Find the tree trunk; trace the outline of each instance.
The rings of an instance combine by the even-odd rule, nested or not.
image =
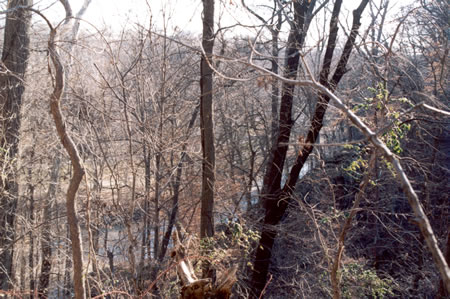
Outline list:
[[[444,280],[441,278],[439,285],[439,292],[437,298],[447,298],[449,297],[446,297],[450,295],[450,293],[446,287]],[[446,250],[445,255],[445,259],[447,263],[447,265],[450,265],[450,229],[447,234]]]
[[[30,290],[34,295],[35,288],[35,282],[36,274],[34,268],[34,261],[35,235],[33,229],[35,226],[35,203],[34,192],[35,188],[33,182],[33,170],[32,172],[33,167],[35,152],[35,145],[33,145],[31,150],[30,157],[30,165],[28,170],[27,189],[27,197],[29,201],[29,224],[31,225],[32,229],[29,230],[29,241],[30,246],[28,260],[29,265],[30,285]],[[32,294],[31,298],[35,298]],[[34,140],[35,135],[32,139]]]
[[[167,250],[172,233],[176,220],[178,212],[179,192],[180,194],[181,177],[184,163],[187,155],[186,150],[186,143],[184,143],[181,150],[180,160],[177,165],[175,179],[173,185],[173,189],[172,206],[167,230],[162,241],[161,249],[159,253],[159,261],[163,260]],[[197,118],[199,107],[198,105],[194,111],[188,125],[188,132],[192,129]]]
[[[278,170],[283,169],[293,122],[291,118],[293,99],[294,85],[287,83],[283,83],[279,125],[280,129],[276,144],[272,150],[272,160],[265,174],[262,196],[265,208],[265,216],[261,233],[261,238],[258,245],[255,258],[251,286],[255,296],[259,296],[265,287],[274,241],[277,233],[273,226],[278,224],[285,213],[288,206],[289,199],[294,189],[301,170],[313,149],[322,127],[325,114],[330,98],[326,95],[320,92],[305,144],[299,154],[291,170],[285,185],[281,189],[281,179],[282,173]],[[348,38],[332,79],[328,81],[328,76],[337,33],[337,19],[331,20],[329,40],[320,77],[322,83],[333,91],[346,71],[346,66],[360,26],[361,15],[369,0],[363,0],[359,6],[353,13],[353,24],[351,33]],[[315,5],[315,1],[306,1],[294,4],[295,26],[289,37],[287,53],[287,72],[284,76],[289,79],[295,79],[299,61],[299,48],[303,43],[306,32],[302,28],[307,28],[308,9]],[[340,1],[336,1],[333,11],[339,12]]]
[[[279,124],[278,134],[273,145],[269,163],[268,163],[263,183],[262,196],[261,200],[265,208],[266,212],[260,239],[254,262],[254,268],[252,276],[251,285],[254,297],[258,298],[265,286],[270,263],[271,253],[276,233],[271,226],[277,224],[282,216],[279,212],[285,213],[278,206],[281,189],[281,184],[282,170],[284,166],[291,131],[293,123],[292,118],[293,95],[295,85],[284,83],[282,85],[282,96],[280,105]],[[294,3],[294,9],[295,19],[288,38],[285,78],[296,79],[299,63],[299,50],[302,46],[306,33],[304,30],[307,14],[315,4],[315,0],[310,3],[309,1],[299,1]]]
[[[47,20],[46,21],[51,30],[48,45],[48,49],[50,58],[55,71],[53,81],[54,88],[50,98],[50,112],[53,118],[58,136],[70,159],[72,168],[72,174],[66,196],[66,203],[67,219],[71,244],[73,264],[73,279],[75,298],[80,299],[86,296],[83,274],[83,255],[82,242],[76,207],[76,195],[85,173],[77,147],[68,133],[61,110],[60,103],[65,90],[65,80],[68,76],[69,70],[65,71],[60,56],[56,50],[55,39],[57,32]],[[71,29],[71,34],[69,39],[74,42],[77,37],[81,18],[90,4],[91,0],[84,0],[83,4],[76,16],[76,20]],[[68,23],[72,16],[72,12],[70,4],[68,0],[60,0],[63,5],[66,12],[66,18],[65,23]],[[69,54],[70,60],[68,64],[70,68],[73,57],[71,55],[74,43],[71,43],[67,53]]]
[[[39,280],[38,293],[39,298],[48,298],[48,288],[50,280],[50,273],[52,265],[52,240],[50,236],[51,222],[50,224],[49,218],[50,218],[57,189],[57,184],[59,176],[60,163],[61,159],[58,153],[54,160],[50,176],[50,182],[47,194],[47,199],[45,203],[44,210],[44,214],[43,218],[45,222],[42,229],[42,236],[41,247],[42,255],[41,272]]]
[[[153,256],[155,260],[158,258],[159,244],[160,225],[159,221],[160,204],[161,186],[162,177],[161,172],[161,163],[163,135],[163,121],[162,117],[163,111],[162,109],[160,116],[160,121],[158,131],[158,140],[157,151],[155,157],[155,183],[154,212],[154,232],[153,251],[154,255]],[[160,105],[163,106],[163,104]]]
[[[55,42],[56,30],[51,28],[50,36],[48,44],[48,48],[51,60],[55,70],[55,76],[54,89],[50,98],[50,110],[54,120],[56,129],[61,142],[69,155],[73,170],[66,196],[66,206],[68,223],[72,248],[73,266],[73,276],[75,299],[85,299],[85,286],[83,276],[83,267],[82,244],[81,235],[76,208],[76,195],[80,184],[85,173],[77,148],[67,131],[60,107],[60,103],[64,87],[64,69],[55,47]]]
[[[18,184],[15,174],[19,140],[20,114],[24,89],[24,76],[29,55],[29,30],[31,18],[31,13],[25,9],[14,7],[29,6],[33,4],[33,0],[9,0],[7,9],[11,9],[7,14],[5,23],[2,59],[3,66],[0,77],[0,169],[6,174],[5,178],[0,180],[0,233],[0,287],[4,290],[9,289],[12,270],[14,227],[15,213],[17,204]]]
[[[139,264],[141,269],[143,269],[145,265],[145,257],[147,251],[150,257],[150,241],[149,243],[150,236],[149,232],[150,224],[150,217],[147,216],[150,214],[150,195],[151,173],[151,156],[150,151],[145,140],[143,140],[143,149],[144,165],[145,173],[144,180],[145,184],[144,203],[144,211],[143,224],[141,246],[141,254]],[[145,129],[146,128],[142,127],[142,132],[145,137]],[[141,118],[144,119],[143,112]]]
[[[279,82],[273,80],[271,87],[272,94],[271,95],[271,110],[272,114],[271,125],[271,146],[276,140],[278,129],[278,115],[279,93]],[[278,66],[279,48],[278,40],[279,38],[279,33],[281,29],[282,23],[282,10],[278,8],[277,15],[277,21],[275,29],[271,29],[272,41],[272,47],[271,70],[273,73],[278,74],[279,70]]]
[[[214,202],[215,162],[214,134],[212,108],[213,94],[213,80],[212,75],[213,71],[209,64],[212,63],[212,54],[214,42],[214,0],[203,0],[204,7],[203,14],[203,33],[202,44],[204,52],[201,59],[201,73],[200,86],[201,90],[200,103],[201,140],[203,157],[202,166],[202,187],[201,202],[202,206],[201,211],[201,238],[212,237],[214,233],[213,208]]]
[[[201,139],[203,159],[202,162],[202,180],[200,236],[202,239],[214,236],[214,217],[213,213],[214,201],[215,165],[215,157],[214,136],[212,103],[213,99],[213,71],[209,64],[212,63],[212,54],[214,42],[214,0],[203,0],[203,28],[202,45],[204,52],[201,59],[201,72],[200,87],[201,91],[200,100],[200,119]],[[204,276],[212,277],[212,273],[206,267],[204,270]]]

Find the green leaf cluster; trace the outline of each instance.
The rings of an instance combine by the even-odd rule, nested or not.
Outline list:
[[[364,265],[355,262],[344,265],[341,271],[341,290],[343,298],[383,298],[393,296],[394,285],[391,279],[385,278],[380,278],[374,269],[367,269]]]
[[[207,254],[208,259],[215,261],[222,261],[226,258],[248,258],[254,245],[259,239],[259,235],[257,232],[247,228],[239,223],[235,222],[229,222],[222,231],[216,233],[214,237],[210,238],[205,238],[200,241],[200,244],[203,254]],[[239,250],[240,256],[236,257],[231,256],[235,250]]]

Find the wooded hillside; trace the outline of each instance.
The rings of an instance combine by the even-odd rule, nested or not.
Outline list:
[[[97,24],[88,13],[95,1],[83,0],[81,8],[74,9],[75,0],[49,1],[48,5],[32,0],[0,0],[1,22],[0,113],[0,297],[15,298],[447,298],[450,294],[450,214],[449,187],[450,168],[449,3],[444,0],[399,1],[385,0],[199,1],[166,1],[164,5],[138,0],[123,24]],[[198,32],[187,31],[177,18],[191,6],[197,6]],[[132,11],[146,12],[146,21],[132,19]]]

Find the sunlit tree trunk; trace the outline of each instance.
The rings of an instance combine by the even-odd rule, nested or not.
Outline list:
[[[82,299],[86,298],[85,285],[83,274],[83,255],[81,235],[76,206],[76,197],[78,189],[85,173],[84,167],[82,166],[80,156],[76,147],[66,128],[65,121],[61,112],[60,104],[64,88],[64,69],[62,65],[61,60],[56,50],[55,43],[56,30],[52,28],[50,34],[48,45],[51,60],[55,70],[54,89],[50,97],[50,110],[54,120],[56,129],[61,142],[70,157],[72,169],[72,174],[66,196],[66,203],[67,219],[69,228],[73,262],[73,277],[75,298]]]

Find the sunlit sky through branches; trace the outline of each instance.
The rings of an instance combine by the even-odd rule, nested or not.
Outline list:
[[[93,33],[106,30],[113,34],[118,34],[125,29],[134,29],[143,28],[161,32],[165,30],[168,35],[176,37],[178,34],[189,35],[200,40],[202,29],[202,23],[201,16],[203,8],[202,0],[93,0],[83,17],[82,30]],[[245,9],[241,0],[216,0],[215,11],[216,31],[219,27],[224,29],[219,32],[226,38],[237,35],[246,38],[253,39],[258,36],[264,39],[270,39],[268,30],[262,30],[261,22]],[[326,38],[331,14],[332,5],[327,5],[314,19],[310,27],[306,47],[314,47]],[[40,11],[55,25],[65,19],[65,12],[60,0],[34,0],[34,8]],[[388,41],[398,23],[399,12],[401,7],[415,2],[411,0],[390,0],[388,12],[384,26],[383,33]],[[246,5],[265,19],[269,20],[272,14],[273,0],[245,0]],[[340,24],[346,33],[350,31],[352,20],[352,11],[359,5],[360,1],[344,1],[340,17]],[[370,4],[362,20],[363,24],[363,32],[367,30],[370,25]],[[85,0],[69,0],[75,16]],[[281,39],[286,39],[289,28],[288,22],[284,22],[280,36]],[[371,2],[373,12],[381,4],[388,1],[375,0]],[[0,11],[5,11],[7,0],[0,0]],[[37,14],[34,18],[34,24],[42,23],[42,19]],[[5,14],[0,14],[0,24],[3,28]],[[318,1],[317,7],[324,1]],[[340,36],[344,37],[342,30]],[[287,9],[284,10],[286,16]]]
[[[150,24],[153,30],[161,30],[165,27],[169,35],[179,32],[190,33],[196,35],[201,33],[201,26],[202,0],[92,0],[88,10],[82,18],[99,29],[108,28],[113,31],[119,32],[124,28],[133,28],[139,25],[148,28]],[[229,27],[226,34],[238,34],[244,36],[255,36],[259,29],[253,25],[260,25],[260,21],[255,18],[243,8],[241,0],[216,0],[216,27]],[[65,15],[63,7],[58,0],[34,0],[34,8],[41,10],[55,25],[63,19]],[[270,17],[273,0],[245,0],[246,4],[265,18]],[[351,23],[351,11],[357,7],[360,1],[344,1],[344,8],[342,12],[341,25],[347,28]],[[397,1],[389,2],[391,18],[397,12],[400,6],[412,1]],[[78,12],[84,0],[70,0],[74,13]],[[331,12],[326,12],[322,17],[330,16]],[[3,10],[7,1],[2,1]],[[86,23],[85,28],[91,26]],[[318,28],[323,24],[317,24]]]
[[[202,0],[196,0],[92,0],[90,5],[83,18],[84,20],[100,29],[108,28],[114,31],[118,32],[127,26],[132,28],[139,24],[147,27],[151,24],[153,29],[158,30],[163,30],[164,26],[169,34],[181,31],[196,34],[201,34],[201,26]],[[237,5],[237,1],[217,1],[216,10],[216,20],[223,26],[230,26],[241,22],[245,24],[249,19],[244,12],[241,5]],[[43,12],[52,22],[57,23],[64,18],[65,15],[63,7],[59,1],[53,0],[39,0],[35,2],[35,7]],[[70,0],[75,15],[78,11],[82,5],[84,0]],[[86,24],[83,26],[90,26]]]

